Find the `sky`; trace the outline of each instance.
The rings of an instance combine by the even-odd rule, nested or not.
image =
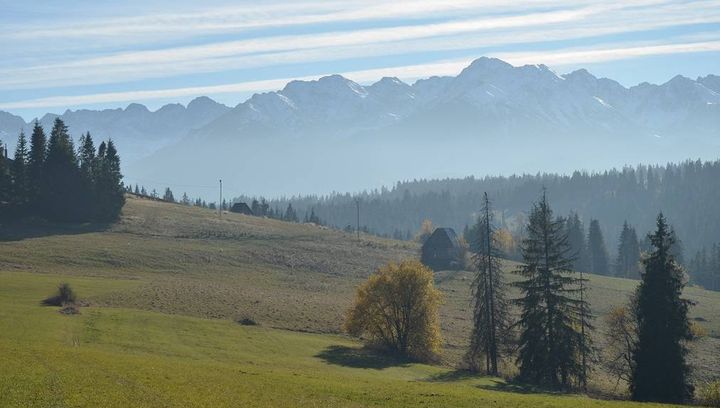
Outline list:
[[[438,0],[377,1],[373,0],[213,1],[137,1],[112,2],[81,0],[27,2],[0,0],[0,108],[29,120],[46,112],[61,113],[67,109],[124,107],[136,101],[154,109],[171,102],[185,103],[203,94],[233,107],[254,93],[280,89],[291,79],[312,79],[337,72],[362,84],[375,82],[384,76],[396,76],[408,82],[434,75],[456,75],[473,60],[482,56],[498,57],[514,65],[545,64],[560,74],[584,67],[599,77],[610,77],[629,87],[642,82],[663,83],[679,74],[692,78],[720,72],[720,0],[684,1],[650,0],[625,1],[563,0],[554,1]]]

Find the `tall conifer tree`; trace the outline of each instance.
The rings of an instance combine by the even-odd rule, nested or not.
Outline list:
[[[473,260],[477,269],[477,273],[473,282],[473,328],[471,334],[468,358],[474,369],[479,365],[478,358],[485,356],[485,371],[491,375],[498,375],[498,362],[507,346],[509,335],[508,312],[508,306],[505,293],[505,285],[501,269],[500,258],[501,252],[498,244],[491,206],[487,193],[483,197],[483,206],[476,227],[478,233],[475,237],[476,241],[473,246]]]
[[[591,350],[591,342],[589,336],[589,306],[584,296],[584,279],[572,271],[572,263],[566,230],[562,222],[554,218],[545,194],[540,201],[534,205],[530,215],[526,238],[522,243],[523,263],[517,273],[524,279],[516,284],[524,296],[517,300],[522,310],[518,324],[521,330],[518,360],[521,379],[537,384],[566,388],[576,384],[584,385],[587,373],[587,356]]]
[[[619,277],[637,279],[640,277],[639,265],[640,261],[640,246],[635,229],[630,226],[625,220],[619,239],[618,248],[618,255],[615,264],[615,275]]]
[[[9,162],[6,157],[5,151],[6,147],[0,141],[0,205],[6,206],[11,199],[12,193],[12,181]]]
[[[688,317],[689,302],[681,297],[684,284],[682,269],[675,260],[672,251],[674,239],[670,228],[661,212],[656,219],[657,230],[649,236],[652,247],[651,253],[642,261],[645,269],[636,294],[635,314],[638,326],[638,339],[633,352],[633,368],[630,385],[633,400],[679,403],[690,399],[693,391],[689,376],[689,367],[686,361],[687,349],[683,342],[691,338]]]
[[[578,214],[576,213],[571,213],[567,220],[567,225],[568,241],[573,259],[573,269],[577,271],[589,271],[589,265],[588,252],[586,240],[586,234],[584,226]]]
[[[607,250],[598,219],[592,219],[590,225],[588,235],[588,245],[590,265],[590,272],[596,274],[605,275],[609,275],[609,263]]]
[[[12,165],[13,191],[13,200],[16,205],[24,206],[30,199],[30,190],[28,170],[29,150],[28,152],[27,140],[23,131],[21,131],[17,143]]]
[[[120,169],[120,159],[113,141],[109,140],[106,145],[103,141],[98,151],[95,181],[95,186],[98,205],[98,210],[96,218],[101,221],[114,221],[118,217],[125,202],[125,189],[122,183],[122,177]]]
[[[82,210],[79,204],[81,200],[81,187],[77,162],[72,140],[64,123],[60,118],[56,118],[54,124],[48,144],[47,157],[43,167],[41,189],[42,208],[45,208],[45,214],[53,220],[66,221],[74,221],[82,219]]]
[[[30,141],[30,151],[28,161],[28,173],[30,192],[30,201],[37,204],[40,199],[40,193],[43,183],[43,169],[47,154],[47,139],[44,130],[37,120],[35,119]]]

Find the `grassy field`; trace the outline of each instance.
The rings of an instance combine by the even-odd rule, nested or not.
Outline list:
[[[0,276],[0,407],[210,407],[233,406],[454,406],[521,407],[634,406],[627,403],[599,401],[580,396],[553,395],[515,390],[499,379],[468,377],[447,368],[423,365],[368,355],[356,342],[337,335],[304,333],[254,326],[242,326],[227,320],[206,319],[131,309],[94,307],[84,308],[81,315],[67,316],[57,313],[57,308],[40,306],[38,300],[53,290],[59,276],[46,276],[21,272],[3,272]],[[138,286],[138,281],[124,279],[67,277],[80,292],[96,298]]]
[[[469,285],[472,275],[467,272],[438,272],[436,282],[446,296],[441,315],[445,347],[443,365],[435,367],[367,357],[354,341],[340,335],[342,316],[351,301],[355,286],[383,262],[418,256],[416,244],[363,236],[359,243],[352,235],[312,225],[293,224],[233,214],[219,218],[210,211],[129,197],[121,222],[110,226],[90,225],[75,227],[44,225],[2,226],[0,236],[0,406],[251,406],[254,400],[258,405],[313,406],[417,405],[444,406],[602,406],[614,404],[577,397],[521,393],[497,379],[469,378],[452,370],[466,348],[469,325]],[[625,301],[636,282],[592,275],[590,300],[598,317],[615,305]],[[64,316],[38,303],[62,281],[69,281],[83,299],[91,304],[78,316]],[[692,312],[715,337],[720,333],[720,294],[689,287],[685,295],[697,303]],[[692,344],[698,379],[718,378],[720,340],[709,337]],[[260,327],[243,327],[232,321],[245,315],[261,323]],[[611,381],[598,374],[597,389],[611,390]],[[596,335],[601,344],[602,326]]]

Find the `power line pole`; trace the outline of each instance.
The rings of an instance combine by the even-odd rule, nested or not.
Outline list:
[[[360,198],[355,198],[356,207],[357,221],[357,230],[356,228],[358,242],[359,240],[360,242]]]
[[[222,179],[219,179],[220,191],[220,199],[218,209],[219,207],[219,214],[220,218],[222,217],[223,207],[223,194],[222,183]]]

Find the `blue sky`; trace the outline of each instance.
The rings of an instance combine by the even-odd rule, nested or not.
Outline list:
[[[0,109],[21,115],[27,120],[47,112],[61,113],[66,109],[123,107],[132,102],[144,103],[153,109],[170,102],[186,102],[204,94],[233,107],[253,93],[278,89],[290,80],[340,73],[360,83],[371,83],[385,76],[396,76],[409,82],[432,75],[454,75],[479,56],[496,56],[516,65],[544,63],[560,74],[584,67],[596,75],[612,78],[629,87],[643,81],[662,83],[679,74],[693,78],[711,73],[720,74],[720,0],[686,1],[641,0],[633,1],[574,1],[420,0],[396,1],[316,0],[231,2],[213,1],[41,1],[25,2],[0,0]]]

